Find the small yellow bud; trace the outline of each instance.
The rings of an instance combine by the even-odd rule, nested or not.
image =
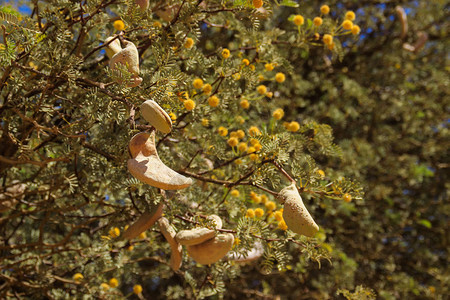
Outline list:
[[[234,137],[231,137],[227,142],[229,146],[234,147],[238,145],[238,139]]]
[[[348,203],[349,202],[351,202],[352,198],[352,196],[350,194],[346,193],[343,195],[343,200]]]
[[[288,229],[287,225],[284,220],[281,220],[278,224],[278,228],[284,231],[286,231]]]
[[[240,152],[244,152],[246,151],[248,146],[247,147],[247,143],[243,142],[241,142],[240,144],[239,142],[238,149]]]
[[[276,120],[279,120],[283,118],[284,114],[284,110],[280,108],[279,108],[275,110],[272,115]]]
[[[227,130],[226,128],[222,126],[218,128],[218,132],[220,136],[227,136],[228,132],[228,128]]]
[[[255,215],[255,213],[253,209],[249,208],[250,209],[247,209],[246,213],[246,217],[251,218],[253,218]]]
[[[189,111],[194,109],[196,105],[194,101],[189,99],[190,100],[185,100],[184,103],[185,108]]]
[[[342,23],[342,27],[346,30],[351,30],[353,26],[353,25],[352,21],[348,20],[346,20]]]
[[[253,5],[255,8],[259,8],[262,7],[263,3],[263,1],[261,0],[252,0]]]
[[[240,193],[237,189],[234,189],[230,192],[231,196],[235,197],[239,197]]]
[[[81,273],[77,273],[73,275],[72,279],[77,282],[79,282],[83,280],[84,278],[84,277]]]
[[[285,75],[282,73],[280,72],[276,74],[275,79],[278,83],[281,83],[285,81]]]
[[[293,19],[293,23],[298,26],[300,26],[304,24],[304,17],[300,15],[296,15]]]
[[[222,56],[225,60],[226,59],[230,57],[230,50],[226,48],[222,50]]]
[[[263,216],[264,214],[264,210],[260,208],[256,208],[258,209],[255,209],[255,216],[259,218]]]
[[[325,15],[327,15],[330,11],[330,9],[328,5],[322,5],[320,8],[321,13]]]
[[[208,98],[208,104],[212,107],[217,107],[219,105],[220,101],[218,97],[214,95]]]
[[[134,285],[133,289],[133,293],[137,295],[141,294],[143,290],[143,289],[141,285]]]
[[[317,27],[321,26],[323,22],[322,18],[320,17],[315,17],[313,20],[313,24]]]
[[[293,121],[290,123],[289,124],[287,129],[289,130],[287,131],[296,132],[300,129],[300,126],[298,122],[294,121]]]
[[[199,78],[196,78],[193,82],[193,84],[194,88],[199,89],[201,89],[203,86],[203,80]]]
[[[265,64],[265,67],[266,71],[272,71],[274,68],[273,64],[269,63]]]
[[[194,40],[191,38],[187,38],[184,44],[184,46],[186,49],[190,49],[192,48],[194,44]]]
[[[201,120],[202,126],[207,127],[209,124],[209,120],[204,118]]]
[[[262,95],[265,95],[267,91],[267,87],[264,85],[259,85],[257,88],[257,92]]]
[[[169,115],[172,121],[174,121],[178,118],[177,117],[172,111],[170,114],[169,112]]]
[[[248,101],[249,100],[244,99],[240,101],[240,106],[245,109],[248,109],[250,105]]]
[[[243,139],[245,136],[245,132],[242,130],[237,130],[237,136],[239,139]]]
[[[212,86],[209,84],[205,84],[203,87],[203,92],[206,96],[207,95],[211,94],[212,90]]]
[[[333,40],[333,36],[329,34],[324,34],[323,39],[324,44],[328,45],[332,44]]]
[[[352,34],[354,35],[358,35],[360,32],[360,27],[357,25],[353,25],[351,29]]]
[[[121,20],[116,20],[115,22],[114,20],[113,27],[116,29],[114,30],[121,31],[125,28],[125,25],[123,21]]]
[[[243,59],[242,62],[244,65],[248,66],[250,63],[248,59]]]
[[[273,215],[277,221],[279,221],[283,220],[283,216],[281,211],[276,211]]]
[[[112,288],[116,288],[119,284],[118,280],[115,278],[111,278],[109,282],[109,284]]]
[[[265,207],[266,207],[268,211],[271,211],[275,209],[276,208],[276,204],[272,201],[269,201],[265,203]]]
[[[345,18],[346,19],[351,21],[355,20],[355,16],[356,17],[354,12],[352,11],[348,11],[347,13],[346,11]]]
[[[112,228],[109,232],[109,235],[113,238],[115,238],[119,236],[120,236],[120,229],[116,227]]]
[[[255,126],[251,126],[249,129],[249,135],[253,137],[261,134],[260,130]]]

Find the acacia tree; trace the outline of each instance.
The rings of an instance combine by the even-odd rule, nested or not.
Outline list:
[[[445,201],[447,131],[446,121],[448,73],[441,68],[446,58],[443,40],[445,14],[442,4],[401,3],[397,0],[378,4],[349,1],[329,4],[330,11],[315,2],[273,1],[251,1],[179,1],[125,2],[112,0],[75,2],[57,1],[26,3],[32,12],[23,16],[10,7],[2,7],[1,92],[1,146],[0,150],[1,194],[1,297],[54,298],[123,298],[130,294],[142,298],[201,298],[212,296],[230,298],[336,298],[373,298],[375,294],[387,299],[414,297],[441,298],[449,292],[445,271],[448,207],[438,209]],[[131,240],[123,237],[127,227],[164,204],[164,216],[177,231],[206,226],[216,234],[233,234],[234,244],[226,257],[215,263],[203,266],[184,253],[181,269],[173,268],[172,246],[163,238],[164,227],[155,226]],[[179,190],[166,190],[144,183],[129,173],[129,141],[139,132],[156,133],[156,149],[163,163],[195,183]],[[293,180],[320,230],[311,238],[294,233],[283,219],[283,205],[278,192],[289,185]],[[141,104],[151,98],[171,117],[172,127],[169,133],[153,122],[157,130],[145,120]],[[110,65],[112,44],[126,48],[130,41],[138,48],[138,73],[129,65]],[[217,230],[207,217],[214,214],[222,218],[223,226]],[[400,20],[399,4],[409,11],[407,19]],[[256,260],[242,263],[237,255],[256,256]],[[418,49],[420,38],[425,32],[428,40]]]

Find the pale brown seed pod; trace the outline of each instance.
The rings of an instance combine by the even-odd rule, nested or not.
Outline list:
[[[166,190],[171,190],[182,189],[190,186],[193,182],[191,178],[188,178],[174,171],[165,165],[160,159],[157,152],[155,144],[155,131],[151,133],[139,133],[132,138],[129,144],[129,148],[132,158],[128,160],[127,164],[129,172],[136,178],[141,181],[152,186]]]
[[[182,246],[175,240],[176,233],[174,229],[170,223],[165,217],[161,217],[158,222],[161,232],[170,245],[171,249],[170,265],[173,270],[176,271],[181,267],[182,261]]]
[[[405,38],[408,30],[408,25],[407,16],[405,10],[400,6],[396,6],[395,9],[398,17],[401,23],[401,33],[400,37],[401,39]]]
[[[23,195],[27,186],[25,184],[21,183],[18,181],[13,181],[11,186],[8,186],[4,191],[0,191],[0,213],[6,211],[10,209],[16,204],[17,204],[19,198],[23,198]]]
[[[142,79],[139,75],[139,56],[138,51],[136,47],[133,43],[128,41],[123,41],[125,47],[113,56],[110,61],[109,66],[112,71],[116,70],[119,63],[127,67],[129,72],[132,74],[132,81],[128,85],[128,87],[136,87],[142,83]]]
[[[149,5],[149,0],[135,0],[135,4],[139,6],[141,11],[144,12],[148,9]]]
[[[121,43],[120,45],[120,41],[117,37],[116,39],[109,43],[106,47],[106,53],[109,59],[111,59],[114,55],[122,50]],[[113,37],[109,37],[105,40],[105,44],[106,44],[113,39],[115,38]]]
[[[224,234],[219,234],[214,238],[197,245],[187,246],[187,251],[190,257],[192,257],[197,263],[202,264],[212,264],[218,261],[224,257],[231,249],[233,245],[234,240],[234,236],[229,233]]]
[[[156,205],[149,210],[145,211],[137,220],[137,221],[130,226],[128,228],[123,234],[123,238],[130,240],[135,238],[147,230],[161,217],[163,210],[163,203],[162,201],[157,205]]]
[[[295,181],[292,184],[285,188],[280,191],[278,197],[283,203],[284,201],[283,217],[289,229],[296,233],[311,237],[320,229],[309,213],[304,204],[296,187]]]
[[[178,242],[182,245],[186,245],[187,246],[200,244],[206,241],[215,237],[215,230],[204,227],[200,227],[187,230],[183,230],[177,233],[176,238]],[[221,230],[222,224],[221,218],[216,215],[212,215],[207,217],[207,219],[211,220],[217,225],[214,227]]]
[[[167,134],[171,132],[172,126],[172,122],[169,116],[155,101],[151,100],[146,100],[140,107],[140,112],[143,118],[159,131]]]

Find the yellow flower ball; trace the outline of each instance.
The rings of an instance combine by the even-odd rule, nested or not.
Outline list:
[[[268,200],[268,199],[267,195],[263,195],[265,194],[261,195],[261,203],[265,204]]]
[[[314,40],[319,40],[320,38],[320,34],[319,33],[315,33],[314,36]]]
[[[237,130],[237,136],[239,139],[243,139],[245,136],[245,132],[242,130]]]
[[[256,208],[255,211],[255,216],[259,218],[263,216],[264,214],[264,210],[260,208]]]
[[[322,170],[320,169],[315,172],[322,178],[326,177],[325,176],[325,172]]]
[[[250,63],[248,59],[243,59],[242,62],[244,65],[248,66]]]
[[[250,105],[248,101],[249,100],[244,99],[240,101],[240,106],[245,109],[248,109]]]
[[[275,80],[279,83],[281,83],[285,81],[285,75],[282,73],[280,72],[275,75]]]
[[[154,21],[156,22],[153,22],[152,26],[154,27],[161,28],[162,26],[162,24],[158,21]]]
[[[359,34],[361,29],[360,28],[358,25],[353,25],[351,29],[351,31],[353,35],[357,35]]]
[[[132,246],[131,244],[127,249],[128,251],[132,251],[134,248],[133,244]]]
[[[346,20],[342,23],[342,27],[346,30],[351,30],[353,26],[353,25],[352,21],[348,20]]]
[[[273,64],[270,63],[266,63],[265,66],[265,70],[268,71],[272,71],[274,68]]]
[[[235,197],[239,197],[240,193],[237,189],[234,189],[230,192],[231,196]]]
[[[208,104],[212,107],[217,107],[219,105],[220,101],[218,97],[214,95],[208,98]]]
[[[276,120],[279,120],[283,118],[284,114],[284,110],[280,108],[279,108],[275,110],[272,115]]]
[[[251,126],[249,129],[249,135],[253,137],[261,134],[260,130],[255,126]]]
[[[191,38],[187,38],[184,44],[184,46],[187,50],[188,49],[192,48],[194,44],[194,40]]]
[[[267,97],[272,98],[273,97],[273,93],[271,92],[267,92],[266,95]]]
[[[209,120],[204,118],[201,120],[202,126],[207,127],[209,124]]]
[[[236,73],[232,75],[233,79],[237,81],[238,80],[241,78],[241,74],[240,73]]]
[[[275,209],[276,207],[275,201],[274,203],[273,201],[269,201],[265,203],[265,207],[266,207],[268,211],[271,211]]]
[[[320,17],[315,17],[313,20],[313,24],[317,27],[321,26],[323,22],[323,19]]]
[[[352,11],[348,11],[347,13],[346,11],[345,18],[346,19],[351,21],[355,20],[355,16],[356,17],[354,12]]]
[[[143,233],[139,234],[138,238],[141,239],[145,239],[147,237],[146,232],[141,232]]]
[[[73,275],[72,279],[77,282],[79,282],[83,280],[84,278],[84,277],[81,273],[77,273]]]
[[[190,100],[186,100],[183,102],[186,109],[189,111],[194,109],[196,105],[194,101],[189,99]]]
[[[247,143],[243,142],[241,142],[240,144],[239,142],[238,149],[240,152],[245,152],[247,149],[248,148]]]
[[[321,13],[325,15],[327,15],[330,11],[330,9],[328,5],[322,5],[320,8]]]
[[[121,31],[125,28],[125,25],[123,21],[121,20],[116,20],[115,22],[114,20],[113,27],[116,29],[114,30]]]
[[[256,154],[250,154],[249,156],[250,160],[255,161],[258,159],[258,155]]]
[[[143,289],[141,285],[134,285],[133,289],[133,293],[137,295],[142,293]]]
[[[226,128],[222,126],[218,128],[218,132],[220,136],[227,136],[228,132],[228,128],[227,130]]]
[[[335,44],[333,41],[332,43],[327,45],[327,47],[329,50],[333,50],[335,46]]]
[[[199,78],[196,78],[193,82],[193,84],[194,88],[199,89],[201,89],[203,86],[203,80]]]
[[[278,228],[284,231],[286,231],[288,229],[287,225],[284,220],[280,221],[278,224]]]
[[[255,147],[251,146],[249,148],[248,146],[247,153],[252,153],[256,152],[256,151]]]
[[[237,146],[239,141],[238,140],[238,139],[234,137],[230,137],[232,138],[229,138],[227,142],[229,146],[233,147]]]
[[[115,278],[111,278],[109,282],[109,284],[112,288],[116,288],[119,284],[118,280]]]
[[[120,236],[120,229],[116,227],[112,228],[109,232],[109,235],[113,238],[115,238],[119,236]]]
[[[210,84],[206,84],[203,86],[203,90],[202,90],[204,94],[208,95],[211,94],[212,90],[212,86]]]
[[[247,209],[246,213],[246,217],[251,218],[253,218],[255,215],[255,213],[253,209],[249,208],[250,209]]]
[[[253,0],[252,2],[254,7],[257,8],[259,8],[263,6],[263,1],[261,0]]]
[[[349,202],[351,202],[352,198],[352,196],[350,194],[346,193],[343,195],[343,200],[348,203]]]
[[[252,138],[250,140],[250,144],[253,146],[260,143],[259,140]]]
[[[329,34],[324,34],[323,39],[324,44],[328,45],[332,44],[333,40],[333,36]]]
[[[258,77],[259,82],[260,81],[264,81],[265,79],[263,75],[261,73]]]
[[[298,26],[300,26],[304,24],[304,17],[300,15],[296,15],[293,19],[293,23]]]
[[[230,57],[230,50],[226,48],[222,50],[222,56],[225,60],[226,59]]]
[[[267,87],[264,85],[259,85],[257,88],[257,92],[262,95],[265,95],[267,91]]]
[[[110,289],[110,288],[109,284],[105,283],[101,283],[100,288],[104,291],[106,291]]]
[[[177,117],[172,111],[170,114],[169,112],[169,115],[172,121],[174,121],[178,118]]]
[[[293,120],[290,124],[289,122],[289,125],[287,129],[289,130],[287,131],[293,132],[297,132],[300,128],[300,126],[298,122],[294,121]]]
[[[241,124],[245,123],[245,119],[241,116],[237,116],[236,119],[236,121],[240,124]]]
[[[273,215],[277,221],[279,221],[283,220],[283,218],[282,211],[276,211]]]
[[[262,149],[262,145],[259,143],[257,144],[256,144],[252,147],[254,147],[256,151],[260,151]]]
[[[249,68],[253,71],[255,71],[255,67],[256,68],[252,63],[250,66],[249,64]]]
[[[241,165],[243,161],[241,159],[237,159],[233,162],[237,165]]]

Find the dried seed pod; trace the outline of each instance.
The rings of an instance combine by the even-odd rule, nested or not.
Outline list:
[[[228,255],[228,258],[237,262],[241,262],[243,263],[252,261],[256,260],[262,256],[264,252],[264,250],[263,246],[260,242],[256,241],[254,245],[250,251],[249,251],[245,257],[243,254],[237,254],[235,253]]]
[[[214,238],[200,244],[195,245],[187,246],[187,251],[190,256],[198,263],[203,264],[212,264],[218,261],[224,257],[231,249],[233,245],[234,240],[234,236],[229,233],[224,234],[219,234]]]
[[[117,38],[114,40],[106,46],[106,53],[109,59],[111,59],[114,55],[122,50],[121,43],[120,45],[120,40]],[[105,40],[105,44],[106,44],[113,39],[115,38],[113,37],[109,37]]]
[[[420,31],[418,34],[418,38],[415,44],[413,45],[406,43],[403,44],[403,49],[407,50],[408,51],[416,53],[420,51],[425,45],[428,39],[428,35],[426,32]]]
[[[151,133],[139,133],[132,138],[129,144],[129,148],[132,158],[127,163],[129,172],[137,179],[152,186],[167,190],[173,190],[186,188],[193,183],[192,179],[179,174],[168,167],[161,161],[157,153],[155,142],[155,131]]]
[[[176,233],[174,229],[169,222],[165,217],[161,217],[158,221],[158,222],[161,232],[171,247],[171,250],[170,265],[173,270],[176,271],[181,267],[182,261],[182,246],[175,240]]]
[[[304,204],[296,187],[295,182],[292,183],[292,184],[285,188],[281,190],[278,197],[284,204],[283,217],[289,229],[296,233],[311,237],[320,229],[309,213]]]
[[[148,229],[161,217],[163,210],[163,203],[162,200],[159,204],[153,207],[145,212],[138,218],[136,222],[131,225],[123,234],[123,238],[130,240],[135,238]]]
[[[24,193],[27,186],[25,186],[27,185],[15,180],[16,181],[13,181],[11,186],[8,186],[5,190],[0,192],[0,213],[6,211],[10,209],[18,202],[18,198],[23,198],[23,193]]]
[[[112,71],[117,70],[117,64],[121,64],[127,67],[129,72],[132,74],[132,81],[128,85],[128,87],[134,87],[140,85],[143,79],[139,77],[139,55],[138,51],[136,47],[133,43],[128,41],[124,41],[125,47],[113,56],[110,61],[109,66]]]
[[[141,105],[140,110],[141,114],[145,120],[158,130],[166,134],[171,132],[172,124],[171,118],[169,116],[155,101],[151,100],[147,100]]]
[[[200,244],[210,239],[214,238],[215,234],[215,230],[204,227],[195,228],[190,230],[183,230],[177,233],[176,238],[178,242],[182,245],[186,245],[187,246]],[[219,229],[222,227],[222,222],[220,218],[216,215],[212,215],[207,217],[207,219],[213,220],[216,225],[215,227]]]
[[[221,229],[223,224],[222,225],[222,221],[220,217],[216,215],[213,214],[213,215],[208,216],[207,219],[212,220],[215,222],[215,228],[220,229]]]
[[[142,12],[146,11],[148,9],[149,5],[149,0],[135,0],[135,4],[139,6]]]
[[[403,39],[406,35],[408,30],[408,26],[407,17],[405,10],[400,6],[396,6],[395,9],[398,17],[401,23],[401,33],[400,38]]]

